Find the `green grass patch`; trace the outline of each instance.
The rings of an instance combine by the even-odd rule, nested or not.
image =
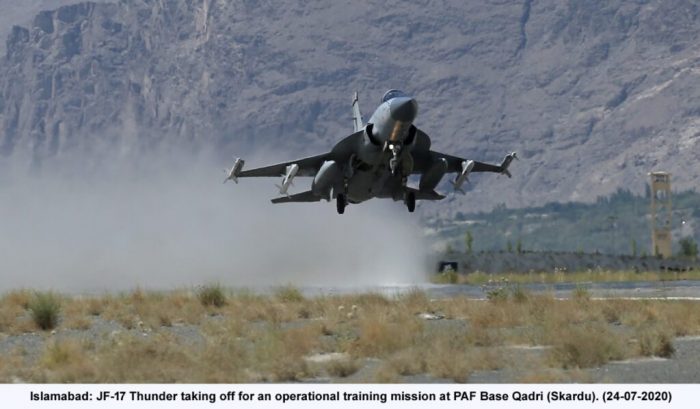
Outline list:
[[[60,298],[55,294],[51,292],[38,292],[35,293],[28,306],[33,321],[41,330],[51,330],[57,326],[61,309],[61,305]]]
[[[226,303],[226,296],[224,291],[220,284],[216,283],[218,284],[213,284],[202,286],[197,289],[197,296],[201,304],[204,306],[223,307]]]
[[[301,302],[305,299],[303,295],[299,289],[290,285],[280,287],[275,290],[275,296],[279,301],[284,302]]]

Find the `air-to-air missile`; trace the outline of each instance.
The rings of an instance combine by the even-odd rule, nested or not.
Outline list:
[[[458,191],[465,195],[464,189],[463,191],[462,186],[465,181],[469,181],[468,177],[470,172],[471,172],[475,165],[474,160],[462,161],[462,170],[460,174],[456,177],[454,181],[451,181],[455,191]]]
[[[287,191],[290,185],[293,185],[292,181],[296,175],[300,167],[296,164],[292,164],[286,167],[286,172],[282,180],[281,185],[275,185],[279,190],[280,195],[288,195]]]

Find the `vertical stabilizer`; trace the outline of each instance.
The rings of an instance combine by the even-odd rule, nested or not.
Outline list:
[[[359,106],[358,92],[355,92],[353,96],[352,108],[353,114],[353,120],[354,132],[360,131],[364,126],[362,117]]]

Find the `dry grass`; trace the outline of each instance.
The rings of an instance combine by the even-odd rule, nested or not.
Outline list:
[[[138,289],[130,293],[119,295],[115,297],[105,296],[100,316],[108,320],[116,321],[127,329],[151,329],[171,326],[175,324],[200,324],[207,314],[219,309],[214,306],[206,307],[201,304],[197,296],[190,292],[180,291],[169,293],[147,293]]]
[[[317,326],[306,326],[287,330],[263,330],[254,336],[255,341],[252,350],[253,367],[260,371],[261,380],[280,382],[285,381],[298,381],[315,375],[313,369],[303,357],[313,352],[320,342],[318,336],[320,332]]]
[[[96,354],[102,364],[97,376],[99,382],[124,382],[131,383],[154,382],[177,382],[183,379],[198,379],[201,375],[197,358],[192,352],[192,348],[184,344],[173,335],[165,333],[158,333],[150,336],[126,335],[115,337],[99,349]]]
[[[19,306],[4,302],[0,304],[0,333],[15,334],[22,331],[19,330],[19,323],[23,316],[26,315],[26,310]]]
[[[415,375],[428,374],[436,378],[464,382],[476,371],[506,368],[517,373],[518,382],[586,381],[585,370],[615,360],[646,356],[673,357],[673,337],[700,333],[700,303],[691,301],[592,300],[586,295],[558,301],[548,294],[530,294],[513,286],[505,298],[487,302],[458,297],[433,301],[419,289],[391,297],[375,293],[337,296],[305,297],[293,287],[285,287],[268,296],[244,292],[228,293],[224,306],[203,305],[197,291],[149,292],[138,289],[128,293],[95,297],[61,297],[61,317],[56,328],[57,335],[44,334],[40,351],[17,350],[0,356],[0,381],[69,382],[285,382],[309,379],[324,373],[337,378],[350,377],[372,359],[380,359],[376,373],[368,375],[373,382],[398,382]],[[33,292],[19,291],[0,297],[0,338],[37,330],[29,315]],[[348,353],[348,358],[320,365],[308,362],[309,355],[335,352]],[[546,346],[532,362],[519,358],[523,351],[512,346]],[[88,337],[64,330],[98,331],[96,323],[119,328]],[[446,321],[426,321],[417,314],[427,312],[445,314]]]
[[[26,382],[36,378],[33,372],[36,370],[26,363],[26,351],[21,348],[16,347],[8,351],[0,354],[0,382],[5,383],[9,383]]]
[[[324,368],[328,375],[335,377],[344,378],[352,375],[356,373],[361,367],[361,363],[357,359],[347,358],[343,358],[345,359],[334,360],[327,364],[326,364]]]
[[[80,342],[75,340],[58,341],[54,340],[47,344],[40,360],[39,369],[39,376],[44,378],[41,382],[79,382],[86,379],[95,379],[99,367],[92,357],[91,351],[94,349],[94,344],[84,341]]]
[[[30,301],[31,301],[34,293],[27,289],[22,289],[9,292],[3,295],[0,300],[3,306],[11,306],[18,307],[25,310],[29,308]]]
[[[424,322],[412,314],[408,314],[403,311],[388,311],[380,316],[367,316],[359,319],[357,323],[357,338],[350,349],[354,356],[377,357],[385,357],[395,351],[409,347],[423,334]]]
[[[490,274],[479,272],[457,275],[456,279],[451,279],[458,284],[482,285],[495,281],[506,280],[512,283],[542,283],[546,284],[571,282],[576,283],[603,282],[655,281],[700,280],[700,271],[673,272],[655,271],[647,271],[639,272],[631,270],[611,270],[593,269],[577,272],[570,272],[563,270],[556,269],[552,272],[532,272],[525,274],[518,273],[502,274]],[[437,283],[446,283],[445,277],[439,274],[433,275],[433,281]]]
[[[451,330],[447,329],[431,334],[427,343],[433,344],[433,348],[432,352],[422,357],[425,361],[425,365],[428,373],[438,378],[452,379],[456,382],[466,382],[470,374],[473,370],[470,359],[470,354],[473,349],[469,345],[468,341],[463,331]]]
[[[414,336],[410,346],[398,350],[387,358],[380,369],[380,373],[384,378],[389,379],[426,373],[438,378],[450,379],[456,382],[466,382],[471,372],[478,370],[488,370],[501,368],[503,364],[502,353],[495,348],[482,348],[475,346],[470,337],[469,332],[459,327],[437,327],[430,330],[424,330],[418,336]]]
[[[427,372],[427,363],[422,354],[424,351],[418,347],[412,347],[400,350],[399,350],[388,358],[385,363],[386,369],[387,372],[392,371],[396,374],[403,376],[407,376],[421,374]]]
[[[654,356],[668,358],[674,355],[675,349],[672,342],[674,333],[663,324],[652,324],[637,328],[636,338],[637,340],[638,349],[637,353],[642,356]]]
[[[596,323],[573,326],[568,326],[549,335],[553,347],[550,356],[555,365],[565,369],[574,368],[586,368],[600,366],[612,360],[621,360],[627,358],[626,349],[626,343],[624,337],[619,334],[612,333],[606,325]]]
[[[63,327],[71,329],[84,330],[90,328],[92,322],[91,318],[95,316],[99,316],[99,314],[95,315],[91,314],[90,303],[87,299],[78,297],[64,301],[63,313],[64,319],[62,325]]]

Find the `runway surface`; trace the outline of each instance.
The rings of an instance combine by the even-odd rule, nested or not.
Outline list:
[[[550,284],[520,284],[522,288],[531,293],[550,294],[557,298],[569,298],[574,290],[578,287],[582,287],[588,290],[591,297],[596,298],[653,299],[677,299],[700,300],[700,280],[682,280],[680,281],[663,281],[651,282],[647,281],[633,282],[560,283]],[[418,284],[390,285],[355,287],[301,287],[302,292],[307,296],[331,295],[370,292],[380,293],[388,296],[397,295],[418,289],[426,292],[433,298],[465,297],[475,299],[486,299],[488,291],[504,284],[497,283],[489,285],[441,284]],[[514,284],[509,284],[505,286],[514,286]]]

